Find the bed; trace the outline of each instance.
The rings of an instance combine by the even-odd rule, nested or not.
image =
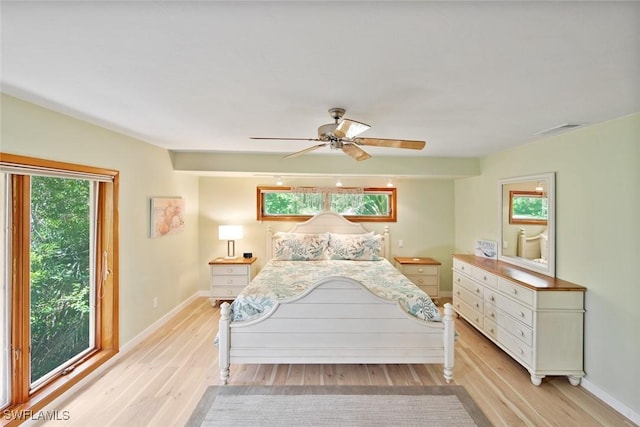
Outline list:
[[[334,213],[325,212],[295,226],[289,233],[267,233],[267,254],[270,260],[232,304],[222,303],[217,342],[222,384],[228,384],[231,364],[265,363],[270,364],[442,364],[445,381],[450,382],[453,375],[455,334],[452,305],[444,304],[444,315],[440,313],[426,294],[398,272],[389,261],[389,244],[388,229],[381,235],[372,233]],[[290,259],[293,243],[305,240],[306,256]],[[275,282],[275,288],[256,294],[251,292],[270,281]],[[251,307],[248,313],[240,313],[242,304]],[[391,282],[403,282],[397,287],[392,287]],[[330,235],[329,242],[322,241],[325,235]],[[373,253],[377,244],[380,254]]]
[[[548,234],[546,229],[534,236],[527,236],[526,232],[524,228],[520,228],[518,235],[517,252],[517,256],[531,260],[538,263],[544,264],[548,264],[548,249],[549,245],[548,238]]]

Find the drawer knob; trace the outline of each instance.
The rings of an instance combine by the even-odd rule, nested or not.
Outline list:
[[[490,331],[492,334],[495,333],[494,329],[492,328],[491,327]]]
[[[523,355],[524,355],[524,350],[523,349],[519,349],[520,354]]]
[[[518,294],[518,290],[517,289],[513,289],[513,294]]]
[[[480,293],[480,289],[478,288],[476,288],[476,293]]]
[[[457,278],[457,282],[460,282],[461,281],[460,278]]]
[[[478,308],[480,307],[478,303],[475,304],[477,309]]]
[[[493,318],[495,318],[495,313],[491,313],[490,317],[491,316]]]
[[[422,268],[418,268],[417,272],[418,271],[420,273],[421,273],[425,270]]]
[[[456,291],[456,294],[459,295],[460,295],[460,291]]]
[[[523,338],[525,335],[525,333],[521,330],[520,329],[520,333]]]
[[[421,284],[423,284],[424,280],[422,279],[418,279],[418,282]]]
[[[487,280],[487,276],[485,276],[487,275],[483,276],[483,280],[487,281],[485,280]]]
[[[520,312],[521,317],[525,318],[523,317],[525,317],[525,313],[524,312]]]
[[[228,273],[232,273],[233,271],[233,269],[229,268],[227,270]]]
[[[495,299],[492,295],[490,298],[490,301],[494,302],[495,300]]]

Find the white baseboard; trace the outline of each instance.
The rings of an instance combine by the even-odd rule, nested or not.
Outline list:
[[[586,379],[584,377],[581,382],[581,386],[593,394],[608,405],[627,418],[636,424],[640,426],[640,414],[636,412],[619,401],[612,396]]]
[[[129,352],[144,340],[170,320],[198,297],[209,297],[210,293],[209,291],[200,290],[188,298],[122,346],[117,354],[96,369],[70,388],[67,392],[55,399],[40,411],[52,411],[62,406],[68,400],[75,396],[75,394],[90,382],[112,367],[118,360]],[[29,420],[22,425],[26,426],[35,426],[38,421]]]

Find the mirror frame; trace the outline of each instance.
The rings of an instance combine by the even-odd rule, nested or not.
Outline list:
[[[555,220],[555,172],[546,173],[508,178],[499,180],[499,219],[498,260],[522,267],[548,276],[555,277],[555,253],[556,239]],[[549,246],[548,251],[548,263],[546,265],[515,256],[505,255],[503,250],[504,246],[504,229],[505,219],[508,223],[508,218],[504,219],[504,215],[509,215],[509,193],[505,195],[504,186],[510,184],[524,183],[531,181],[544,181],[548,182],[547,196],[548,200],[548,211],[547,230]]]

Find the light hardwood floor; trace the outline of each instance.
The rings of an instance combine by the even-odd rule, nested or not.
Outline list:
[[[220,309],[211,307],[207,298],[199,298],[138,346],[117,359],[111,368],[53,409],[68,412],[69,420],[37,424],[55,426],[184,426],[207,386],[219,384],[217,350],[213,345]],[[540,387],[533,387],[525,370],[462,320],[455,321],[459,339],[456,345],[454,383],[463,386],[495,426],[634,426],[631,422],[581,387],[572,387],[565,378],[546,378]],[[379,385],[444,385],[441,365],[232,365],[230,384],[292,385],[315,384]]]

